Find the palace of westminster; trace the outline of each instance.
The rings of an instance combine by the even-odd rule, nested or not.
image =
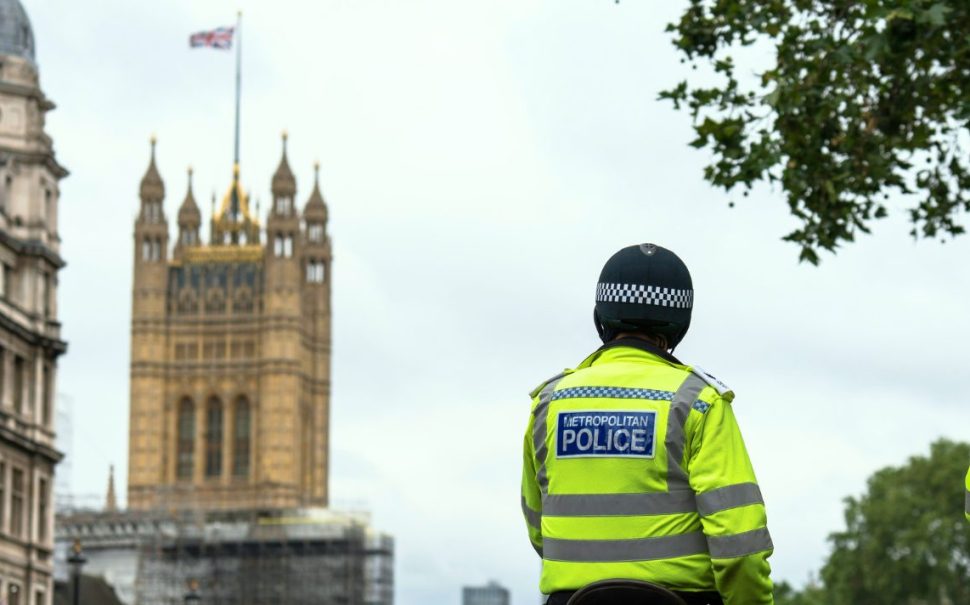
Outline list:
[[[134,226],[127,510],[118,510],[112,483],[104,509],[54,511],[52,489],[55,467],[64,455],[56,450],[53,407],[57,361],[67,350],[57,317],[57,274],[63,266],[57,218],[59,183],[69,172],[56,161],[51,138],[44,131],[44,114],[55,107],[40,89],[31,24],[19,0],[0,0],[0,545],[0,601],[8,605],[51,605],[71,544],[83,544],[88,573],[104,578],[125,605],[179,601],[189,579],[197,583],[207,602],[231,604],[288,603],[391,605],[393,598],[393,539],[371,528],[366,513],[341,513],[328,509],[331,325],[331,245],[327,230],[328,210],[317,180],[301,208],[284,141],[282,158],[271,180],[272,203],[264,225],[252,209],[236,164],[229,188],[203,231],[203,219],[189,183],[172,231],[163,206],[167,190],[155,162],[155,140],[139,190],[139,210]]]

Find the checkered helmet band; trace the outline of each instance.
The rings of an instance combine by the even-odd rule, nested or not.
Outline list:
[[[596,291],[596,302],[641,304],[681,309],[691,309],[693,300],[693,290],[662,287],[639,284],[607,283],[598,283]]]

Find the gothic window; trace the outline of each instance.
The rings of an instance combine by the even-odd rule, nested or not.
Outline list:
[[[323,241],[323,225],[318,223],[312,223],[314,224],[309,224],[307,229],[308,239],[312,242],[319,242]]]
[[[38,541],[42,542],[46,542],[48,537],[48,528],[49,524],[48,515],[49,506],[48,483],[47,479],[41,478],[38,483],[37,505]]]
[[[217,477],[221,475],[222,467],[223,418],[223,407],[221,401],[216,397],[211,397],[208,403],[206,418],[206,462],[205,471],[206,477]]]
[[[234,435],[234,444],[233,475],[237,477],[245,477],[249,475],[250,469],[251,431],[251,415],[249,403],[245,396],[240,396],[236,401]]]
[[[150,239],[146,238],[143,240],[142,251],[142,259],[145,261],[150,261],[151,259],[152,248]]]
[[[198,309],[198,303],[196,294],[194,290],[190,288],[182,288],[178,294],[178,312],[184,314],[195,313]]]
[[[245,286],[241,286],[235,290],[233,305],[233,311],[243,313],[251,312],[254,306],[252,293],[249,287]]]
[[[42,371],[42,380],[41,387],[43,390],[41,395],[42,399],[41,403],[42,407],[41,415],[43,426],[50,426],[52,414],[53,382],[53,378],[51,368],[48,364],[44,364]]]
[[[27,383],[26,376],[26,362],[21,356],[15,356],[13,363],[13,402],[14,410],[19,414],[23,414],[24,400],[24,388]]]
[[[39,301],[44,318],[50,318],[52,313],[52,275],[46,272],[41,272],[39,275],[39,280],[40,290]]]
[[[225,313],[225,298],[222,290],[211,288],[206,292],[206,311],[209,313]]]
[[[23,469],[13,468],[11,479],[11,507],[10,532],[15,536],[22,537],[24,528],[23,520],[24,514],[25,489],[24,473]]]
[[[280,215],[288,215],[291,213],[292,203],[292,198],[283,196],[276,199],[276,213]]]
[[[203,359],[210,360],[224,359],[226,355],[226,344],[224,339],[212,339],[204,342],[203,351]]]
[[[284,237],[283,252],[283,256],[287,258],[292,257],[293,253],[293,239],[292,235],[288,235]]]
[[[306,281],[309,283],[323,283],[325,280],[325,265],[323,261],[315,260],[311,260],[307,262],[306,271]]]
[[[178,418],[177,469],[177,479],[192,479],[194,468],[195,428],[195,410],[193,402],[187,396],[179,403]]]

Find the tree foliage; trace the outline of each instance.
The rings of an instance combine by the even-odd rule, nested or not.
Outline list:
[[[738,187],[745,193],[759,182],[779,184],[800,226],[784,238],[801,246],[801,259],[817,264],[819,250],[833,251],[887,215],[890,196],[906,200],[914,237],[944,238],[962,233],[961,214],[970,210],[970,159],[963,150],[970,123],[970,2],[962,0],[691,0],[680,20],[667,26],[686,62],[713,67],[717,85],[693,85],[686,80],[659,95],[692,114],[696,136],[692,146],[711,149],[714,157],[703,173],[709,182],[730,192]],[[752,78],[740,74],[734,57],[755,44],[769,44],[775,51],[774,63]]]
[[[970,445],[941,440],[932,444],[929,457],[913,456],[904,467],[881,469],[869,479],[866,492],[861,498],[847,498],[845,512],[846,530],[830,535],[834,550],[820,573],[833,605],[854,605],[970,603],[970,526],[964,518],[964,479],[970,459]]]
[[[929,456],[913,456],[905,466],[884,468],[869,478],[866,491],[861,497],[845,499],[845,530],[829,535],[833,549],[821,571],[822,586],[811,585],[799,593],[783,582],[776,589],[776,604],[781,605],[951,605],[970,603],[970,525],[964,518],[964,479],[970,459],[970,444],[944,440],[932,443]]]
[[[814,583],[799,591],[793,588],[786,582],[780,582],[775,585],[774,596],[774,601],[775,605],[831,605],[826,601],[826,597],[823,589]]]

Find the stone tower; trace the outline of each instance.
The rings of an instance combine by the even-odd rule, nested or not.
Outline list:
[[[45,114],[55,107],[40,88],[33,33],[27,14],[17,0],[0,0],[0,602],[47,605],[52,602],[53,519],[54,515],[52,490],[54,466],[62,457],[54,448],[54,415],[57,360],[67,347],[61,336],[57,305],[58,272],[66,265],[59,255],[60,242],[58,218],[59,182],[68,173],[55,159],[52,141],[45,131]]]
[[[317,181],[301,214],[296,201],[296,182],[288,161],[284,134],[282,158],[271,183],[272,203],[264,230],[253,213],[236,165],[230,186],[210,222],[208,245],[201,240],[201,216],[192,191],[190,170],[187,192],[177,214],[177,239],[169,258],[168,227],[164,207],[165,187],[155,164],[155,141],[140,190],[140,210],[134,226],[134,281],[132,306],[128,504],[131,509],[204,510],[272,509],[328,505],[331,308],[331,249],[327,229],[327,209]]]

